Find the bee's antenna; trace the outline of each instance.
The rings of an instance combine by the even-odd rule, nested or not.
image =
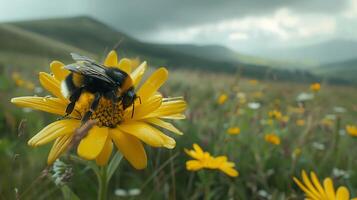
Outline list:
[[[140,104],[142,104],[141,97],[139,96],[136,97],[139,99]]]

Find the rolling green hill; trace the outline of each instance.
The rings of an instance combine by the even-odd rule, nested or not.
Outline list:
[[[155,66],[165,66],[173,68],[188,68],[192,69],[216,71],[231,73],[239,73],[245,76],[261,79],[294,80],[299,81],[315,81],[319,78],[306,71],[276,68],[271,66],[273,62],[268,61],[250,56],[243,55],[224,47],[211,45],[204,46],[188,45],[168,45],[148,43],[137,40],[110,27],[94,19],[87,17],[76,17],[72,18],[67,18],[51,19],[30,21],[0,24],[0,33],[2,36],[0,39],[0,65],[19,67],[23,68],[36,67],[40,66],[45,68],[52,59],[59,59],[65,62],[71,62],[69,52],[77,52],[97,59],[102,60],[106,52],[113,48],[117,49],[119,55],[133,57],[139,56],[140,59],[150,61],[149,63]]]
[[[327,64],[320,67],[314,69],[313,72],[318,75],[321,76],[338,79],[349,81],[350,81],[356,84],[357,82],[356,76],[357,74],[357,59],[352,59],[346,61]]]

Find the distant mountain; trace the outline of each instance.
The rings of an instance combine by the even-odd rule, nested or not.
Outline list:
[[[320,64],[325,64],[335,62],[340,62],[346,60],[352,59],[357,57],[357,41],[349,40],[342,40],[332,40],[325,42],[301,47],[291,48],[276,49],[272,49],[259,53],[259,55],[274,59],[286,60],[301,61],[312,63],[315,63],[316,66]]]
[[[313,72],[318,75],[321,76],[329,78],[333,78],[348,81],[355,83],[357,83],[357,78],[356,80],[357,72],[357,58],[356,58],[354,59],[353,59],[341,62],[337,62],[324,65],[314,69],[313,68]]]
[[[295,80],[299,81],[316,79],[318,78],[305,71],[297,70],[287,70],[271,67],[273,62],[252,56],[243,55],[224,47],[211,45],[204,46],[190,45],[169,45],[148,43],[137,40],[106,25],[94,19],[87,17],[76,17],[72,18],[51,19],[0,24],[0,65],[20,67],[40,66],[45,67],[52,59],[59,59],[65,62],[72,62],[68,52],[77,52],[97,59],[102,60],[106,52],[113,48],[116,48],[120,56],[139,57],[143,60],[150,60],[149,64],[156,66],[165,66],[173,68],[181,68],[205,70],[218,71],[232,73],[239,73],[245,76],[260,78]]]

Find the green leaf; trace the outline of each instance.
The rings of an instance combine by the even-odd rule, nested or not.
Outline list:
[[[107,170],[107,182],[108,184],[110,180],[114,173],[118,167],[123,157],[121,153],[118,150],[109,164]]]
[[[66,200],[80,200],[80,198],[75,194],[73,192],[67,185],[63,185],[61,188],[61,190],[63,195],[63,199]]]

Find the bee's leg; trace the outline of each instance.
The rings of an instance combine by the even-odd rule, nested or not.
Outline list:
[[[83,124],[88,121],[90,117],[97,108],[99,104],[101,96],[100,93],[96,93],[94,97],[94,99],[91,104],[90,107],[89,111],[87,111],[81,121],[82,121],[82,125]]]
[[[139,96],[135,97],[138,98],[140,103],[141,104],[142,104],[141,97]]]
[[[79,98],[82,92],[82,89],[84,88],[79,88],[77,89],[76,89],[70,97],[70,99],[69,97],[70,102],[67,106],[66,111],[66,116],[70,115],[74,109],[75,105],[75,104]]]
[[[131,118],[133,118],[134,114],[135,107],[134,103],[135,105],[135,101],[133,101],[132,106],[132,113]]]

